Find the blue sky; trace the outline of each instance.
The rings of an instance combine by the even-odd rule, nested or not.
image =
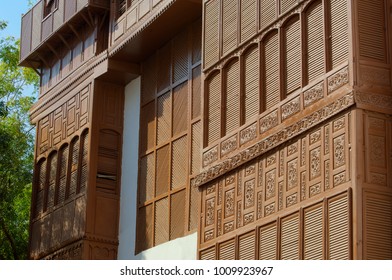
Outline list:
[[[7,29],[2,32],[1,36],[13,36],[17,38],[21,37],[20,36],[21,24],[21,18],[22,14],[27,12],[29,9],[28,0],[0,0],[0,19],[8,22]],[[32,1],[35,3],[36,1]]]

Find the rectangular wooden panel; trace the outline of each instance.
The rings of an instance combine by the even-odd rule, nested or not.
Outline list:
[[[239,61],[235,61],[226,68],[225,73],[226,73],[225,80],[225,88],[226,94],[225,98],[226,108],[225,130],[226,134],[228,134],[240,126],[241,122],[241,109],[240,104],[241,106],[240,93],[240,82],[239,78],[240,74],[240,68]]]
[[[137,217],[137,224],[138,222],[137,231],[137,238],[138,242],[136,242],[136,250],[140,251],[144,250],[153,246],[153,235],[152,237],[154,225],[153,220],[153,205],[151,204],[146,206],[139,209]]]
[[[206,68],[218,61],[219,55],[219,28],[220,0],[211,0],[205,4],[204,15],[204,47],[203,45],[204,53],[204,68]]]
[[[207,105],[208,117],[207,125],[208,129],[208,145],[215,141],[219,139],[221,135],[221,79],[220,74],[216,74],[215,76],[210,79],[207,83],[207,97],[208,101]]]
[[[239,254],[238,259],[243,260],[251,260],[255,259],[256,240],[255,231],[250,232],[250,233],[240,236],[238,240],[239,246],[238,250]]]
[[[264,29],[266,27],[276,19],[276,0],[260,0],[260,5],[259,3],[260,11],[260,21],[259,19],[260,25],[260,29]]]
[[[156,157],[156,176],[155,180],[156,184],[155,189],[155,196],[159,196],[169,191],[169,176],[170,172],[169,167],[171,166],[167,163],[170,162],[170,147],[171,146],[167,145],[157,150]]]
[[[223,53],[226,53],[231,50],[237,46],[237,22],[238,4],[238,0],[226,0],[222,2],[222,39]]]
[[[201,121],[198,121],[192,125],[192,143],[191,164],[191,174],[196,174],[200,171],[201,167],[201,158],[202,138],[202,134],[201,136],[202,130]]]
[[[277,227],[276,223],[274,223],[260,228],[259,233],[259,259],[262,260],[273,260],[277,259]]]
[[[292,260],[299,259],[299,241],[300,237],[299,230],[299,214],[295,214],[291,216],[281,220],[281,259],[286,260]]]
[[[297,89],[301,86],[301,57],[302,53],[301,48],[301,42],[300,23],[299,18],[295,18],[285,29],[285,70],[285,93],[289,94]]]
[[[184,210],[185,208],[186,197],[186,193],[185,189],[171,195],[170,216],[170,240],[184,236],[185,230],[185,216],[186,214]]]
[[[185,31],[179,34],[173,41],[173,47],[175,51],[173,53],[173,83],[175,83],[188,76],[188,33],[186,29]]]
[[[31,49],[32,33],[32,20],[33,12],[29,11],[22,18],[21,25],[21,29],[20,50],[20,58],[22,59],[28,55]]]
[[[198,66],[192,70],[192,119],[200,116],[201,112],[201,67],[200,65]]]
[[[201,251],[200,256],[200,260],[215,260],[216,258],[216,256],[215,247],[211,247],[213,248],[204,249],[206,250]]]
[[[233,239],[228,241],[227,241],[218,245],[219,260],[234,260],[235,258],[235,246],[235,240]]]
[[[328,259],[349,259],[350,255],[350,243],[349,245],[350,237],[349,212],[348,198],[347,194],[334,198],[328,201]]]
[[[298,1],[299,0],[280,0],[280,14],[282,14],[286,12],[295,5]]]
[[[158,53],[159,57],[157,64],[158,64],[157,81],[157,92],[160,92],[170,86],[171,82],[172,63],[172,44],[173,43],[169,42],[160,49]],[[143,87],[148,91],[151,90],[149,85],[144,85],[143,83]],[[144,69],[143,72],[144,75],[145,71],[149,72],[151,70],[147,69]],[[146,80],[144,81],[147,83],[150,81]]]
[[[140,125],[140,151],[142,154],[148,150],[150,150],[155,144],[155,119],[154,115],[155,111],[155,102],[151,102],[141,108]]]
[[[348,29],[348,13],[347,0],[334,0],[330,2],[330,42],[331,66],[332,69],[348,59],[349,36]]]
[[[140,169],[139,192],[139,203],[142,203],[149,200],[153,198],[154,190],[154,177],[155,179],[154,170],[154,164],[155,166],[154,159],[154,153],[152,153],[140,159]]]
[[[42,19],[43,5],[44,1],[41,1],[33,8],[32,13],[33,13],[32,20],[32,35],[31,48],[32,50],[36,48],[41,42],[41,23]]]
[[[169,201],[167,197],[165,197],[155,203],[155,220],[154,241],[154,245],[156,246],[163,243],[168,241],[169,239],[169,230],[170,232],[169,223]]]
[[[172,147],[172,160],[171,189],[173,190],[185,186],[186,182],[186,178],[185,174],[187,174],[188,170],[187,166],[188,164],[187,138],[188,136],[184,136],[173,142]]]
[[[323,245],[324,241],[323,234],[323,206],[324,205],[320,204],[313,207],[304,210],[304,259],[314,260],[319,259],[323,259]]]
[[[188,84],[189,83],[185,82],[173,89],[173,115],[172,124],[173,122],[172,132],[173,136],[175,136],[186,131],[188,122]]]
[[[171,104],[171,92],[167,92],[159,97],[157,101],[157,130],[156,134],[157,138],[157,144],[159,145],[164,143],[168,141],[171,137],[171,111],[172,113]]]
[[[271,108],[278,103],[279,103],[280,99],[279,73],[279,40],[278,33],[274,33],[267,39],[264,46],[264,51],[265,71],[264,75],[265,81],[264,89],[265,87],[265,101],[267,110]]]
[[[150,101],[154,98],[156,94],[157,74],[157,64],[156,57],[157,56],[153,55],[145,61],[143,62],[141,66],[143,75],[141,77],[142,81],[141,85],[141,103],[144,104]]]
[[[241,16],[240,14],[241,20],[241,42],[244,42],[254,36],[256,33],[257,25],[256,27],[257,13],[257,4],[256,0],[241,0]]]
[[[76,8],[77,0],[66,0],[68,1],[64,1],[65,6],[64,9],[64,21],[68,21],[75,13],[76,12]]]
[[[245,124],[252,118],[258,115],[260,110],[259,107],[260,103],[260,99],[259,84],[260,83],[259,76],[259,48],[255,47],[247,52],[244,57],[244,70],[245,74],[244,79],[244,86],[245,102],[244,106]]]

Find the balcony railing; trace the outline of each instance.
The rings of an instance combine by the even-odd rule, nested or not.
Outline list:
[[[83,10],[88,7],[99,9],[109,9],[110,1],[104,0],[56,0],[50,1],[41,0],[29,11],[22,17],[21,42],[20,59],[21,65],[28,66],[33,66],[37,58],[34,54],[38,49],[58,31],[62,29]],[[48,12],[48,5],[54,5]]]

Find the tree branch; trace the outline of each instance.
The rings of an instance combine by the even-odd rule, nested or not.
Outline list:
[[[12,249],[12,252],[15,260],[17,260],[19,259],[16,246],[14,241],[9,231],[8,230],[6,225],[4,219],[0,219],[1,227],[1,228],[5,235],[8,241],[9,242]]]

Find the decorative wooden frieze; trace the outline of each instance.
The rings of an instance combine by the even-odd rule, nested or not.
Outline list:
[[[260,134],[265,132],[274,127],[278,125],[278,111],[276,110],[266,116],[261,119],[260,120]]]
[[[243,150],[240,150],[237,154],[222,161],[208,168],[192,179],[192,186],[197,187],[202,185],[259,156],[269,151],[288,140],[304,132],[354,104],[353,92],[351,92],[335,100],[331,103],[294,123],[283,128],[279,131],[265,138],[253,145]],[[204,155],[208,163],[211,158],[213,159],[217,158],[217,146],[205,153],[211,153],[207,155]],[[320,154],[320,151],[313,151],[315,160],[318,154]],[[316,164],[313,169],[318,174],[319,172],[319,168]]]
[[[347,66],[336,73],[328,77],[328,94],[330,94],[337,89],[346,84],[349,82],[349,71]]]
[[[286,103],[281,106],[281,111],[282,121],[294,115],[299,112],[301,107],[300,104],[300,97],[298,97]]]
[[[221,157],[222,157],[237,149],[237,135],[235,135],[225,140],[221,143]]]
[[[256,132],[257,127],[257,123],[253,123],[253,124],[242,130],[241,129],[240,136],[240,144],[241,146],[255,139],[256,139],[257,135],[257,130]]]
[[[355,96],[355,100],[358,104],[359,106],[361,105],[377,107],[382,109],[386,109],[391,110],[392,108],[392,96],[388,95],[379,94],[373,93],[368,93],[356,91]]]
[[[324,96],[324,82],[320,82],[311,88],[303,92],[304,103],[304,107],[307,107],[322,99]]]
[[[301,201],[304,201],[306,198],[306,172],[304,171],[302,172],[301,173],[301,182],[300,187]]]
[[[203,167],[207,166],[212,163],[218,160],[218,146],[215,146],[208,151],[203,154]]]
[[[283,208],[283,182],[279,182],[278,185],[278,211],[281,211]]]

